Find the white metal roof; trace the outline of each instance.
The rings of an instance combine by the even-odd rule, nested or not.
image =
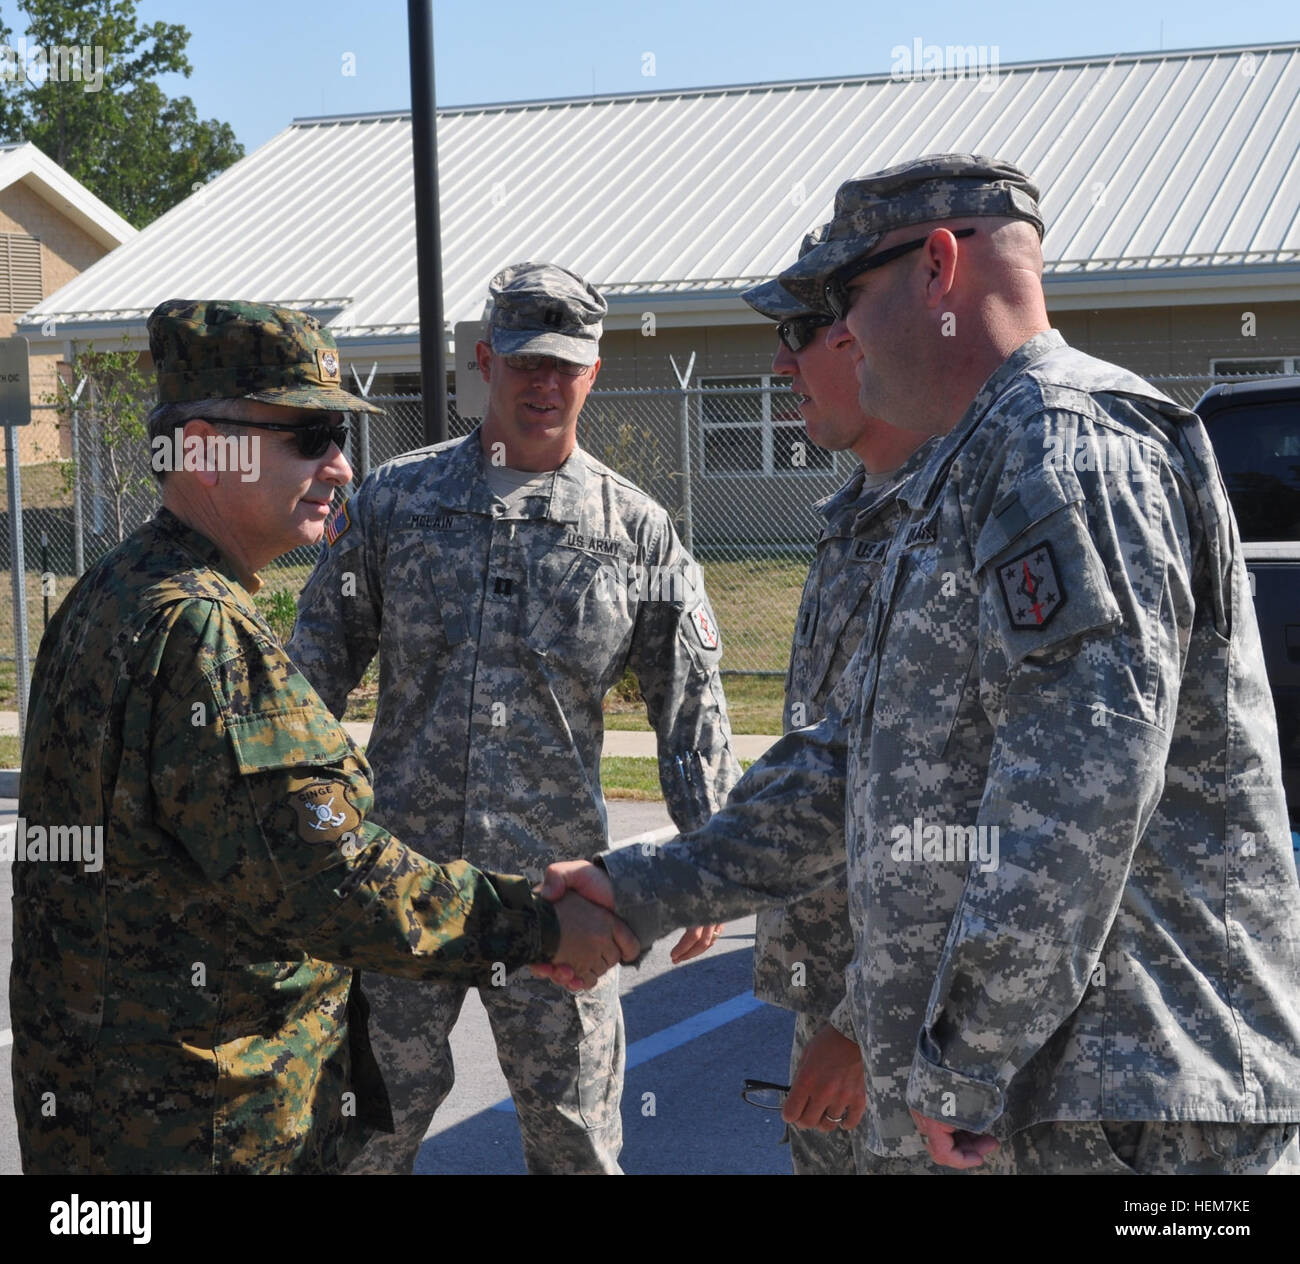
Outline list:
[[[480,316],[490,274],[509,263],[529,258],[564,263],[618,298],[654,294],[660,306],[726,295],[785,266],[805,229],[828,217],[836,187],[846,178],[930,152],[976,152],[1011,160],[1032,174],[1043,191],[1049,283],[1088,279],[1114,291],[1142,275],[1272,276],[1294,298],[1300,267],[1300,43],[1096,57],[1002,66],[994,77],[865,77],[442,109],[437,122],[445,312],[449,322]],[[166,297],[232,297],[316,306],[341,338],[406,336],[418,331],[410,115],[398,113],[299,120],[28,313],[25,323],[133,324]]]
[[[53,161],[31,142],[0,143],[0,191],[20,182],[28,184],[45,200],[110,251],[123,242],[137,235],[138,231],[83,185]]]

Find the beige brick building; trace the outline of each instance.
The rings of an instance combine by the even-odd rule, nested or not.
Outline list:
[[[0,338],[11,337],[22,314],[68,283],[137,232],[134,228],[30,143],[0,145]],[[19,433],[19,453],[23,465],[68,457],[68,437],[56,426],[56,412],[50,407],[41,407],[56,388],[56,377],[62,353],[33,347],[31,359],[33,422]],[[5,461],[0,445],[0,468]]]

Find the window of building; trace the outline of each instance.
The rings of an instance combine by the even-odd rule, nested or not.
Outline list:
[[[703,473],[707,475],[760,475],[822,473],[834,470],[834,454],[810,444],[787,377],[776,375],[699,378],[699,385],[706,390],[699,397],[703,451]]]
[[[0,311],[8,313],[23,313],[40,302],[44,296],[41,252],[39,239],[24,234],[0,233]]]
[[[1211,373],[1216,383],[1247,377],[1296,374],[1300,373],[1300,356],[1279,356],[1244,359],[1212,359],[1211,364]]]

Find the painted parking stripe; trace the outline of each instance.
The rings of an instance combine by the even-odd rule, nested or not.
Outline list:
[[[716,1029],[762,1008],[764,1004],[750,991],[721,1003],[669,1027],[633,1043],[627,1050],[627,1071],[656,1058]],[[508,1097],[489,1108],[500,1113],[514,1113],[513,1100]]]

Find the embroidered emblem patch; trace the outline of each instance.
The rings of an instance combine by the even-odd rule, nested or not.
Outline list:
[[[1056,569],[1050,543],[1044,541],[998,567],[998,576],[1013,628],[1032,629],[1044,627],[1065,603],[1066,594]]]
[[[317,348],[316,354],[319,376],[324,383],[338,383],[340,379],[340,364],[337,352],[324,348]]]
[[[690,612],[690,618],[700,642],[704,648],[712,650],[718,648],[719,642],[719,633],[706,608],[700,605]]]
[[[324,530],[325,538],[328,545],[333,546],[339,538],[350,529],[350,518],[346,501],[344,501],[327,521]]]
[[[358,811],[345,799],[345,786],[341,781],[325,782],[313,783],[293,792],[289,798],[297,815],[297,829],[300,838],[307,842],[337,842],[347,832],[355,830],[361,820]]]

